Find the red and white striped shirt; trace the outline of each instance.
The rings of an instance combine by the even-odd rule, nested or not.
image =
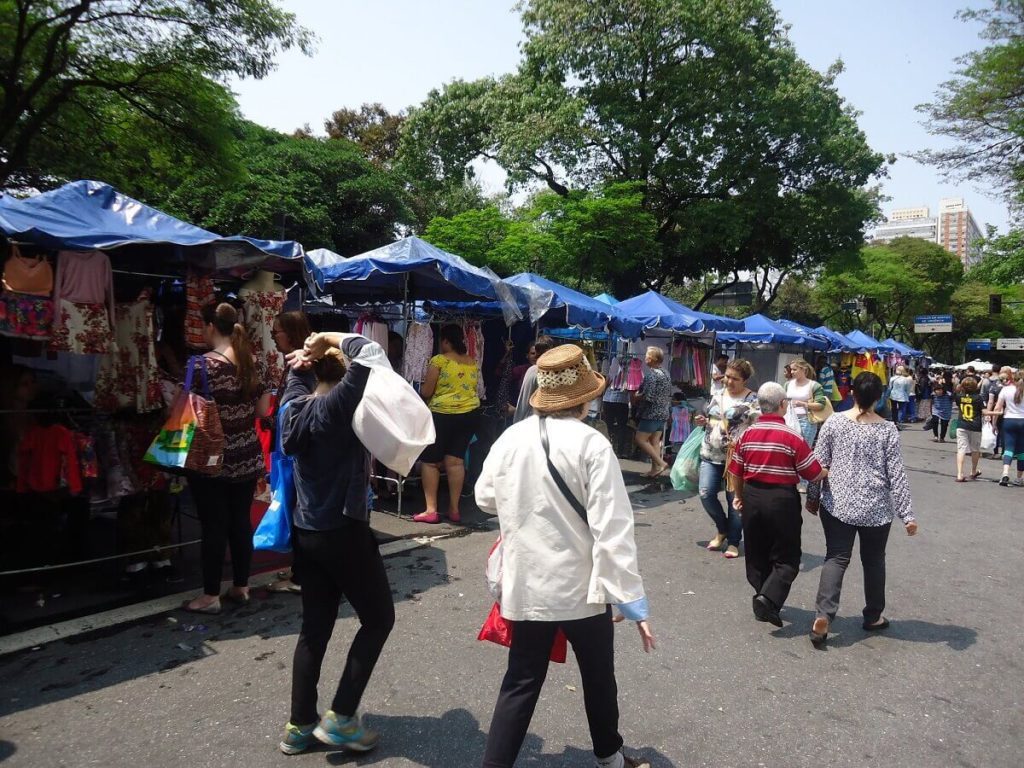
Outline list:
[[[800,433],[787,426],[783,418],[775,414],[763,414],[756,423],[745,431],[734,451],[728,472],[747,481],[784,485],[796,485],[801,477],[809,481],[815,480],[823,471],[813,452]]]

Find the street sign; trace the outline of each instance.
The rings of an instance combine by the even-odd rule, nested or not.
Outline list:
[[[996,341],[996,350],[1015,351],[1024,351],[1024,338],[1001,338]]]
[[[978,338],[976,339],[969,339],[966,345],[966,349],[970,351],[990,351],[992,348],[992,340],[987,338]]]
[[[953,315],[923,315],[914,318],[914,332],[917,334],[953,332]]]
[[[844,311],[857,312],[860,308],[859,301],[848,301],[841,304],[841,309]]]

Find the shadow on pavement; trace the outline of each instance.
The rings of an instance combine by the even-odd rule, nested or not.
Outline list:
[[[975,644],[978,633],[972,628],[949,624],[940,624],[914,619],[892,619],[890,628],[880,632],[868,632],[863,629],[861,616],[853,617],[839,617],[832,623],[827,643],[824,648],[846,648],[868,639],[882,637],[897,641],[933,644],[944,644],[954,651],[963,651]],[[789,607],[784,607],[782,617],[786,624],[783,628],[773,631],[771,636],[781,639],[807,637],[815,616],[813,611]]]
[[[3,740],[0,740],[0,762],[3,762],[14,755],[17,750],[16,746],[11,742]]]
[[[270,593],[265,590],[254,590],[251,604],[238,608],[227,607],[220,615],[196,615],[178,610],[57,641],[35,649],[0,657],[0,716],[31,709],[154,674],[165,674],[182,667],[180,673],[195,672],[205,659],[218,655],[218,642],[257,637],[262,641],[298,634],[301,626],[301,598],[295,595]],[[431,547],[401,553],[385,560],[395,603],[420,600],[421,593],[459,578],[450,575],[445,552]],[[253,673],[262,664],[271,664],[283,669],[291,664],[290,648],[286,658],[269,648],[254,655]],[[339,611],[339,618],[355,617],[350,605],[344,600]],[[0,760],[4,755],[0,741]]]
[[[479,765],[482,760],[487,736],[477,719],[468,711],[460,708],[449,711],[439,717],[392,716],[367,714],[364,720],[368,726],[380,731],[382,736],[380,748],[369,755],[357,755],[341,751],[332,751],[327,754],[326,762],[331,765],[343,766],[348,765],[370,766],[398,757],[428,768],[451,768],[456,765],[464,766]],[[593,752],[568,746],[562,754],[539,754],[545,743],[535,735],[528,732],[517,762],[541,768],[565,768],[569,766],[591,766],[594,762]],[[674,762],[655,750],[640,748],[634,749],[626,746],[630,755],[642,756],[650,761],[652,768],[673,768]],[[580,728],[585,734],[587,726],[585,722],[580,722]]]

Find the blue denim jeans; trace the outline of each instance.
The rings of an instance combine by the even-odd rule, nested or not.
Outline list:
[[[742,536],[742,521],[739,515],[733,508],[733,493],[726,491],[727,512],[723,508],[719,496],[724,484],[725,465],[713,463],[702,459],[699,471],[699,497],[704,508],[715,523],[718,533],[727,535],[729,545],[739,546]]]

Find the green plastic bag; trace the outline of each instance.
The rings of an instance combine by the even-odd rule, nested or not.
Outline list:
[[[950,439],[955,439],[957,436],[957,432],[959,425],[959,418],[954,418],[950,424],[949,431],[949,435]]]
[[[696,427],[680,448],[670,473],[670,479],[675,490],[696,492],[698,488],[700,461],[700,450],[705,431],[704,427]]]

